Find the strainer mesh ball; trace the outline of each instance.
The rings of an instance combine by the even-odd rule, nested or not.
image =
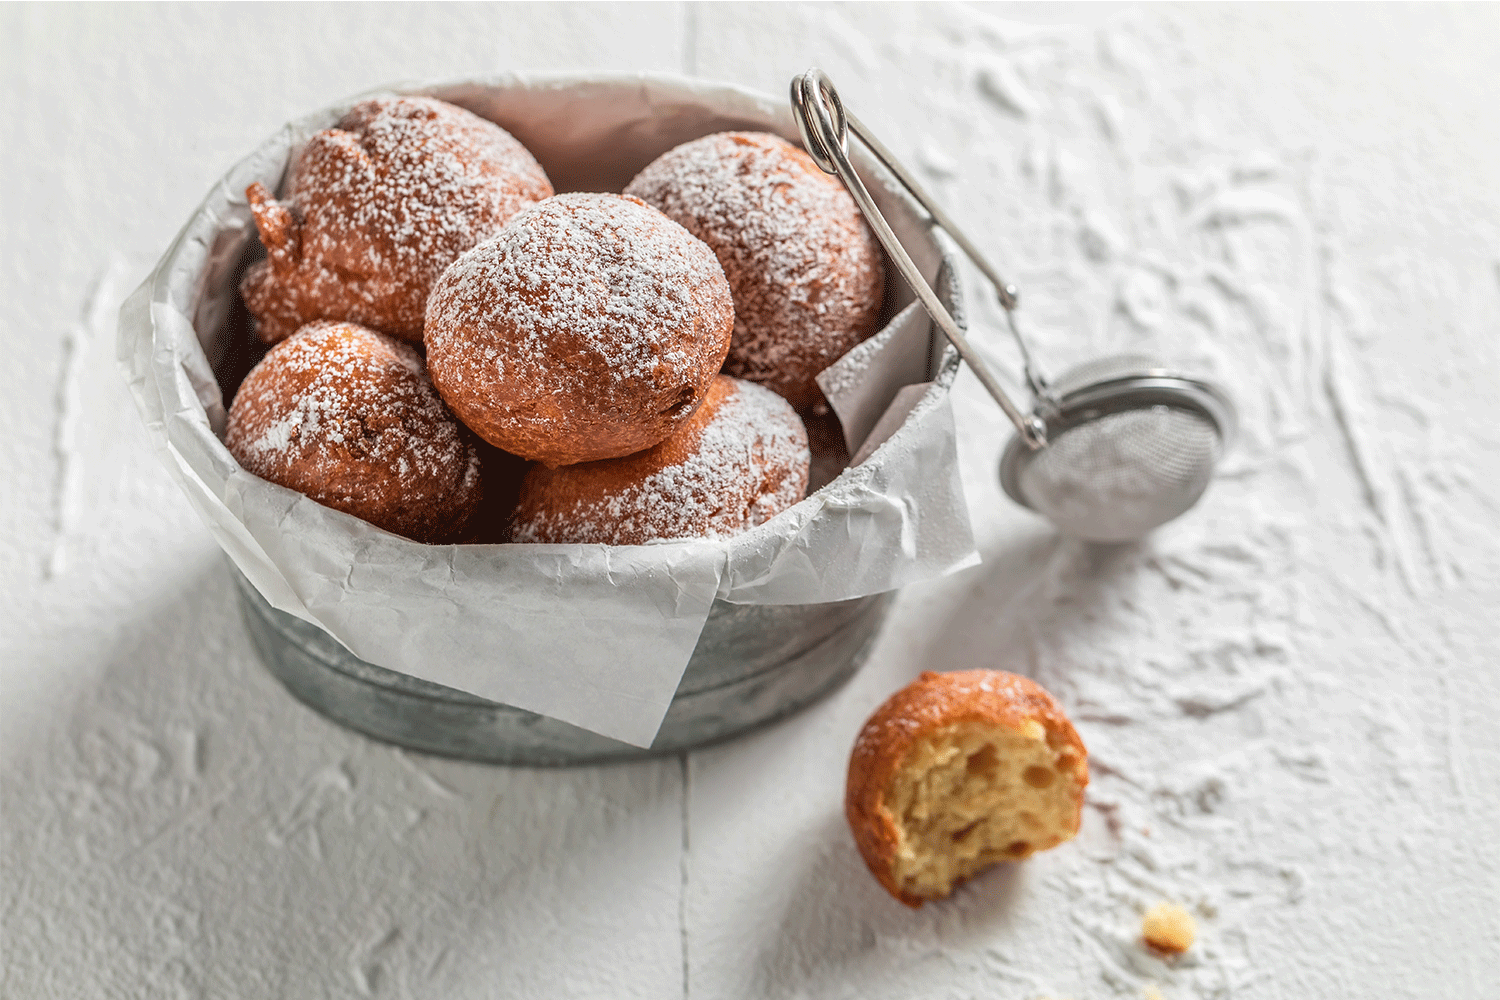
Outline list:
[[[1154,406],[1108,413],[1059,433],[1023,466],[1017,479],[1026,504],[1056,524],[1063,532],[1092,541],[1119,542],[1135,539],[1186,511],[1199,499],[1209,483],[1222,445],[1215,424],[1197,412],[1164,405]]]
[[[1064,533],[1090,541],[1121,542],[1136,539],[1190,509],[1205,491],[1232,429],[1234,414],[1226,396],[1211,384],[1174,373],[1148,357],[1133,355],[1100,359],[1072,369],[1050,388],[1056,406],[1046,417],[1048,444],[1034,453],[1014,440],[1002,463],[1002,481],[1012,497],[1050,520]]]

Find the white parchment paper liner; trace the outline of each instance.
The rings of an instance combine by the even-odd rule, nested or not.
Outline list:
[[[290,124],[233,169],[210,194],[152,274],[121,308],[119,356],[153,441],[201,518],[235,564],[274,607],[321,626],[359,657],[377,665],[558,719],[642,747],[652,742],[714,600],[751,604],[808,604],[862,598],[977,562],[957,468],[954,429],[946,391],[957,362],[937,344],[921,307],[907,304],[877,336],[854,350],[820,377],[861,462],[791,510],[739,537],[624,547],[581,545],[426,546],[393,535],[242,471],[221,442],[226,408],[212,367],[227,351],[225,327],[255,230],[242,192],[253,180],[278,188],[290,158],[306,137],[336,121],[353,99]],[[389,88],[441,96],[502,124],[535,152],[559,190],[618,190],[656,155],[690,138],[730,128],[761,128],[796,137],[784,103],[733,87],[667,77],[505,77],[438,86]],[[920,217],[871,169],[862,170],[930,279],[940,270],[943,256]],[[911,293],[893,277],[888,299],[909,304]]]

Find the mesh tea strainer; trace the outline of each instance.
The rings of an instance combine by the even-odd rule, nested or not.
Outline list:
[[[940,207],[856,117],[848,113],[828,77],[814,67],[791,81],[791,104],[805,148],[820,168],[841,178],[899,271],[935,322],[1017,429],[999,463],[1001,484],[1010,498],[1046,517],[1064,533],[1093,542],[1131,541],[1185,512],[1200,498],[1234,432],[1235,411],[1225,391],[1211,382],[1179,373],[1151,358],[1138,355],[1108,357],[1075,367],[1051,384],[1041,376],[1016,323],[1017,289],[1003,280]],[[967,255],[993,285],[1021,357],[1034,403],[1027,413],[1016,406],[921,275],[854,170],[847,153],[847,135],[851,130]]]

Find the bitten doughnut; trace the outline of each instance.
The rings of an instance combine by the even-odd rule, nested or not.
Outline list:
[[[627,457],[550,469],[536,465],[527,475],[513,520],[513,540],[520,542],[638,544],[660,539],[728,536],[755,526],[802,500],[807,486],[809,465],[808,439],[799,417],[782,397],[760,386],[721,375],[713,382],[702,405],[685,425],[656,447]]]
[[[316,133],[297,159],[289,177],[288,201],[279,203],[263,185],[253,184],[246,191],[268,258],[249,268],[240,288],[261,340],[273,344],[316,319],[350,320],[420,344],[427,296],[438,276],[461,253],[497,232],[517,211],[554,193],[538,161],[515,139],[498,126],[454,105],[424,97],[383,97],[359,102],[332,128]]]
[[[723,362],[734,324],[729,284],[710,249],[669,218],[639,200],[611,194],[573,193],[550,198],[519,214],[500,234],[461,256],[441,277],[429,301],[425,336],[428,364],[439,392],[462,421],[495,447],[553,467],[628,455],[658,444],[693,415]]]
[[[463,538],[482,499],[480,460],[476,443],[443,406],[414,347],[386,335],[350,323],[318,321],[272,348],[241,384],[229,411],[226,445],[245,470],[387,530],[423,542],[451,542]]]
[[[841,181],[821,171],[805,152],[768,133],[734,132],[711,135],[674,148],[646,167],[625,189],[666,213],[714,249],[732,287],[737,324],[724,372],[770,386],[804,413],[824,400],[814,376],[875,331],[884,292],[883,257],[875,239]]]
[[[1084,789],[1088,782],[1087,753],[1078,735],[1051,694],[1027,678],[1000,671],[976,670],[944,674],[926,672],[883,704],[865,724],[855,744],[849,765],[845,811],[857,845],[872,873],[895,898],[912,907],[949,895],[957,884],[996,862],[1019,860],[1073,838],[1080,826]]]

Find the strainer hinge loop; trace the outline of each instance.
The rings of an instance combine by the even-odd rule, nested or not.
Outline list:
[[[850,162],[847,151],[847,133],[851,130],[965,252],[993,284],[1007,313],[1008,325],[1021,351],[1028,382],[1039,397],[1045,395],[1045,382],[1035,374],[1028,351],[1012,316],[1019,297],[1013,285],[1003,282],[966,237],[894,157],[853,115],[848,113],[828,78],[814,67],[791,81],[791,104],[806,151],[824,171],[840,177],[896,267],[934,321],[1013,424],[1030,449],[1046,446],[1046,424],[1035,414],[1024,413],[1014,404],[989,368],[970,345],[964,333],[938,299],[880,211]]]

